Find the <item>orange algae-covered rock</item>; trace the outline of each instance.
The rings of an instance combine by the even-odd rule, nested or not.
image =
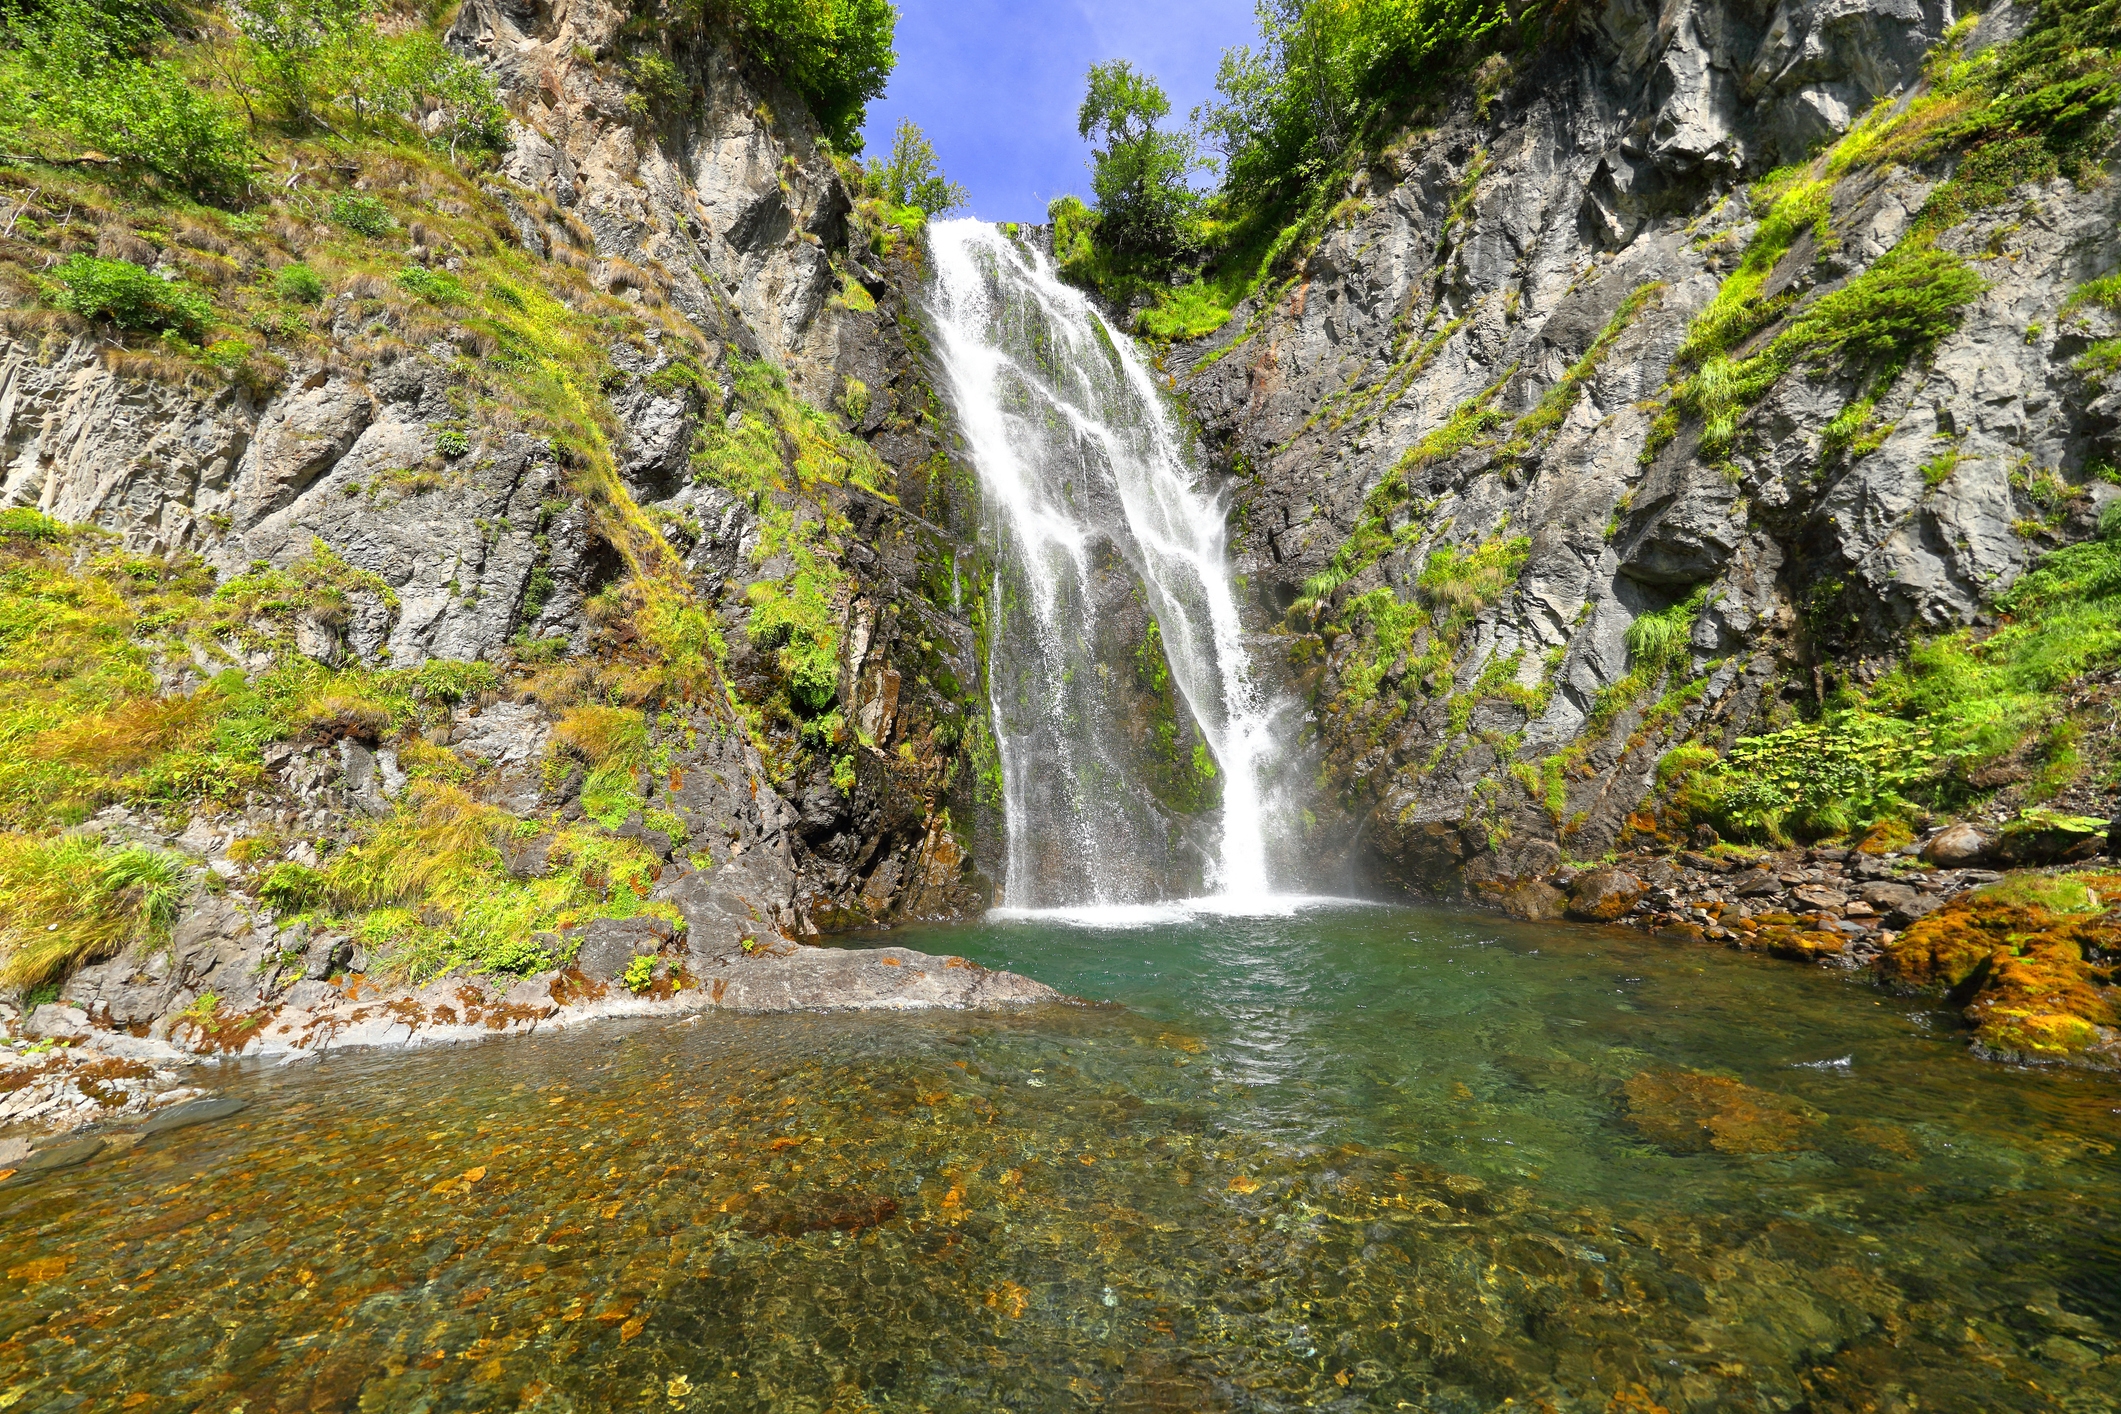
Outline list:
[[[1622,918],[1647,892],[1647,885],[1633,874],[1614,868],[1598,868],[1577,878],[1570,894],[1567,908],[1568,916],[1586,921],[1609,922]]]
[[[1784,927],[1763,931],[1762,944],[1774,955],[1797,961],[1818,962],[1842,958],[1846,954],[1850,938],[1838,932]]]
[[[1877,965],[1885,980],[1906,987],[1946,990],[1963,1008],[1980,1050],[2000,1058],[2121,1069],[2121,1001],[2113,958],[2121,952],[2121,909],[2106,908],[2105,899],[2121,900],[2121,875],[2079,874],[2058,876],[2023,876],[1960,898],[1915,923],[1881,955]]]
[[[1752,1087],[1729,1078],[1691,1070],[1645,1070],[1624,1083],[1628,1122],[1643,1136],[1667,1148],[1684,1152],[1716,1151],[1729,1154],[1755,1154],[1785,1152],[1805,1147],[1804,1137],[1824,1116],[1801,1101]]]

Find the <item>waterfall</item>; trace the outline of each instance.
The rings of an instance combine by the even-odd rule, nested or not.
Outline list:
[[[1271,897],[1265,772],[1273,751],[1273,703],[1252,674],[1229,568],[1222,503],[1199,488],[1198,455],[1132,340],[1113,332],[1081,292],[1061,282],[1047,257],[981,222],[931,222],[937,345],[957,417],[989,505],[1000,555],[986,610],[988,666],[1009,840],[1003,904],[1023,909],[1165,901],[1184,888],[1190,851],[1202,857],[1193,875],[1227,905]],[[1191,839],[1188,822],[1150,798],[1139,779],[1144,750],[1170,750],[1169,728],[1144,728],[1135,672],[1155,673],[1155,649],[1211,758],[1222,801],[1217,835]]]

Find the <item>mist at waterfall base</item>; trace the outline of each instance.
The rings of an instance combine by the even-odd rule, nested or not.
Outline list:
[[[1299,706],[1263,683],[1248,648],[1226,542],[1224,500],[1205,489],[1199,453],[1138,347],[1111,329],[1083,293],[1061,282],[1045,254],[983,222],[931,222],[937,345],[954,411],[988,507],[997,566],[985,604],[992,717],[1001,767],[1007,845],[999,917],[1062,914],[1102,922],[1157,921],[1205,910],[1226,913],[1286,912],[1302,902],[1276,893],[1277,876],[1291,872],[1296,849],[1284,772]],[[1154,750],[1127,679],[1157,652],[1212,762],[1221,805],[1211,820],[1170,807],[1145,784],[1144,754]]]

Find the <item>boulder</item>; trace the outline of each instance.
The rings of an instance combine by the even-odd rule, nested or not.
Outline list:
[[[1772,896],[1780,892],[1783,886],[1776,874],[1768,870],[1756,868],[1747,871],[1733,879],[1725,887],[1726,891],[1740,898],[1756,898]]]
[[[1585,921],[1611,922],[1625,915],[1647,892],[1647,885],[1633,874],[1614,868],[1598,868],[1580,876],[1571,891],[1566,911],[1569,917]]]
[[[1920,895],[1918,891],[1907,885],[1893,882],[1882,881],[1864,884],[1860,892],[1862,900],[1881,913],[1891,913],[1913,903]]]
[[[657,956],[676,933],[669,921],[659,917],[645,915],[627,919],[599,919],[583,927],[574,966],[589,977],[601,981],[620,979],[636,956]]]
[[[1913,897],[1895,905],[1887,913],[1886,920],[1891,927],[1903,929],[1941,908],[1945,901],[1941,896],[1912,890]]]
[[[512,1014],[536,1018],[550,1017],[560,1009],[553,996],[553,986],[559,975],[554,971],[523,978],[513,984],[501,999],[501,1008]]]
[[[1822,885],[1810,884],[1791,890],[1791,898],[1807,911],[1837,912],[1847,904],[1849,896]]]
[[[2039,811],[2029,812],[2004,827],[1997,848],[1997,857],[2006,865],[2018,867],[2084,862],[2097,858],[2105,851],[2107,822],[2092,817],[2070,816]]]
[[[1543,881],[1529,880],[1519,883],[1500,894],[1497,900],[1503,911],[1513,917],[1533,921],[1553,921],[1564,916],[1567,900],[1561,890]]]
[[[1964,822],[1945,827],[1925,844],[1921,856],[1924,861],[1941,868],[1963,868],[1987,862],[1999,843],[1995,834],[1980,827]]]

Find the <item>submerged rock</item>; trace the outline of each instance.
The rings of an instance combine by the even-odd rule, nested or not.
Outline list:
[[[1809,1105],[1724,1077],[1691,1070],[1650,1070],[1636,1074],[1623,1087],[1628,1122],[1638,1133],[1662,1146],[1683,1153],[1714,1151],[1734,1155],[1779,1153],[1809,1146],[1806,1138],[1824,1117]]]

